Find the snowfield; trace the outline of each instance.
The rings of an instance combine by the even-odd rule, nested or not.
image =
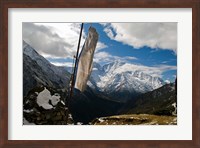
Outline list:
[[[148,69],[149,70],[144,71],[145,68],[140,65],[140,66],[134,64],[126,63],[123,62],[118,60],[108,64],[102,66],[97,63],[94,63],[93,68],[93,70],[91,76],[90,81],[88,81],[88,85],[92,88],[96,88],[101,91],[105,91],[109,93],[110,92],[121,91],[125,90],[131,92],[143,93],[154,90],[164,85],[166,83],[160,78],[152,75],[152,73],[154,69],[152,69],[152,71]]]

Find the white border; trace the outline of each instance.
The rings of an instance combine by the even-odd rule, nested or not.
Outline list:
[[[9,140],[191,140],[192,138],[192,9],[123,9],[32,9],[10,8],[8,18],[9,46],[8,50],[9,54],[9,93],[9,116],[8,127],[9,127],[8,136]],[[172,126],[118,126],[43,126],[22,126],[22,22],[178,22],[178,69],[178,125]]]

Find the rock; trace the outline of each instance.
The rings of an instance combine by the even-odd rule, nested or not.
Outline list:
[[[37,102],[37,96],[40,92],[44,90],[44,86],[41,87],[43,88],[35,88],[28,93],[30,95],[25,96],[23,101],[24,103],[24,111],[23,113],[24,119],[31,123],[33,123],[37,125],[62,125],[73,124],[73,119],[68,119],[69,117],[69,111],[68,109],[63,103],[59,102],[51,109],[49,109],[47,110],[42,107],[38,106]],[[62,93],[64,93],[62,89],[62,91],[56,90],[55,89],[46,87],[51,93],[51,95],[58,94],[60,93],[61,95],[59,95],[63,97],[59,98],[63,101],[64,100],[63,96],[64,96]],[[35,93],[36,92],[38,93]],[[60,92],[61,91],[61,93]]]
[[[56,115],[58,116],[54,116],[52,119],[53,121],[62,120],[62,116],[60,115]]]
[[[50,114],[46,114],[46,119],[50,119],[51,117],[51,115]]]
[[[62,109],[61,111],[61,115],[64,116],[65,116],[65,113]]]

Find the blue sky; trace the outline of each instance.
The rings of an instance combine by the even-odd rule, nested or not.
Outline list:
[[[96,28],[99,35],[99,39],[97,47],[95,53],[94,57],[94,61],[102,65],[106,63],[111,62],[114,60],[119,60],[138,65],[140,65],[147,69],[149,68],[150,70],[155,69],[155,75],[160,77],[164,80],[174,81],[177,71],[177,56],[176,52],[177,42],[177,24],[175,23],[100,23],[84,23],[83,35],[81,39],[81,46],[82,46],[86,38],[90,25]],[[75,24],[63,23],[27,23],[23,25],[23,39],[36,49],[37,51],[55,65],[62,66],[72,66],[72,58],[76,51],[80,29],[80,23]],[[53,43],[49,44],[50,39]],[[42,44],[40,43],[42,38],[43,40]]]

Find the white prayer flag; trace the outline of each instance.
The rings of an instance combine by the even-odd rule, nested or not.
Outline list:
[[[88,80],[92,70],[93,58],[95,49],[97,44],[98,38],[98,33],[97,33],[95,28],[91,27],[89,29],[88,35],[81,52],[79,58],[78,64],[78,68],[76,76],[75,88],[79,89],[82,92],[86,89],[87,83]]]

